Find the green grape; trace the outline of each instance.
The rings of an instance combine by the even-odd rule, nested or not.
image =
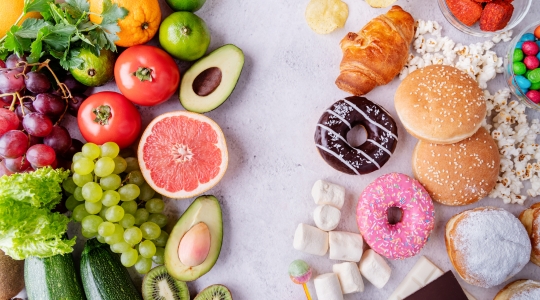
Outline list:
[[[131,201],[127,202],[123,202],[121,205],[122,209],[123,207],[125,212],[127,214],[135,215],[135,214],[137,210],[137,203],[134,201]]]
[[[133,226],[125,230],[123,236],[125,241],[130,244],[133,245],[135,245],[139,243],[142,239],[142,234],[141,230],[137,227]]]
[[[139,199],[143,201],[147,201],[153,198],[155,194],[155,192],[149,184],[145,182],[140,187],[140,192]]]
[[[73,163],[72,167],[74,172],[75,172],[82,175],[86,175],[91,173],[94,169],[94,162],[90,159],[89,159],[85,157],[80,159]]]
[[[126,266],[124,267],[129,267],[134,266],[138,259],[138,254],[137,250],[133,249],[129,249],[129,250],[123,253],[122,252],[121,259],[122,265]]]
[[[120,196],[118,193],[118,192],[111,190],[106,190],[105,192],[104,190],[101,200],[103,204],[104,205],[108,207],[115,205],[117,205],[120,201]]]
[[[153,240],[155,245],[161,247],[165,247],[169,237],[169,234],[163,230],[162,230],[158,238],[157,238]]]
[[[106,242],[105,239],[106,238],[98,234],[96,237],[99,242],[103,244],[107,243]]]
[[[159,265],[163,265],[164,263],[164,257],[165,249],[161,247],[156,247],[156,252],[152,258],[153,262]]]
[[[73,178],[72,177],[68,177],[63,181],[62,186],[65,191],[71,194],[73,194],[77,186],[74,182]]]
[[[144,208],[141,208],[137,209],[134,215],[135,217],[135,223],[136,225],[140,225],[147,221],[149,217],[149,215],[148,211]]]
[[[111,250],[116,253],[124,253],[129,250],[132,249],[131,245],[130,245],[124,241],[117,243],[111,245]]]
[[[86,201],[84,205],[88,213],[92,215],[98,214],[101,210],[102,208],[102,204],[100,201],[93,203],[95,202],[90,202]]]
[[[151,258],[147,258],[140,256],[139,256],[137,261],[135,265],[135,269],[136,269],[138,273],[142,274],[146,274],[147,273],[151,270],[152,266],[152,262]]]
[[[99,225],[98,230],[98,234],[104,237],[105,237],[113,235],[115,231],[115,226],[113,223],[109,222],[103,222]]]
[[[82,152],[79,152],[75,153],[72,159],[72,162],[76,162],[78,160],[82,158],[85,158],[84,154]]]
[[[100,179],[100,186],[101,186],[103,190],[115,190],[119,188],[121,184],[121,177],[115,174],[112,174],[107,176]]]
[[[94,172],[98,177],[104,177],[109,175],[113,173],[115,165],[115,164],[112,158],[108,157],[102,157],[95,163],[95,167]]]
[[[73,195],[72,195],[68,197],[65,203],[66,208],[70,211],[72,211],[80,204],[79,201],[77,201]]]
[[[132,227],[135,223],[135,218],[133,215],[129,214],[126,213],[122,219],[119,223],[123,228],[128,228]]]
[[[127,166],[124,172],[126,173],[130,173],[132,171],[136,170],[140,170],[140,167],[137,158],[133,157],[126,157],[125,160],[127,164]]]
[[[73,180],[75,184],[79,187],[83,187],[86,183],[94,181],[92,180],[94,179],[92,174],[81,175],[77,173],[74,173],[73,176]]]
[[[156,251],[156,246],[153,242],[149,240],[145,240],[139,244],[139,251],[140,255],[146,258],[152,258],[154,255]]]
[[[103,195],[103,191],[100,185],[94,182],[87,182],[82,188],[82,195],[85,200],[89,202],[96,202],[100,201]]]
[[[123,172],[124,172],[127,167],[127,163],[123,157],[119,156],[113,158],[114,164],[115,162],[115,167],[113,171],[113,174],[119,174]]]
[[[83,228],[81,231],[82,235],[86,238],[89,239],[95,237],[97,234],[97,232],[92,232],[88,231]]]
[[[119,192],[121,201],[132,201],[136,199],[139,195],[140,194],[140,190],[138,186],[134,184],[127,184],[118,189],[118,194]]]
[[[103,223],[103,219],[101,217],[94,215],[89,215],[84,218],[81,223],[82,224],[82,228],[88,231],[89,232],[98,232],[98,228],[101,223]]]
[[[123,234],[124,236],[124,228],[118,224],[114,224],[115,228],[115,232],[111,236],[105,237],[105,240],[107,244],[112,245],[116,243],[119,243],[124,241]]]
[[[107,220],[111,222],[119,222],[123,218],[125,213],[123,208],[121,206],[115,205],[110,207],[109,207],[105,215]]]
[[[161,232],[161,228],[156,224],[151,222],[146,222],[140,225],[140,227],[141,233],[142,231],[143,238],[150,240],[156,239],[160,236]]]
[[[160,213],[156,213],[158,214],[150,214],[150,215],[147,221],[150,222],[152,222],[158,225],[158,226],[162,228],[166,226],[168,222],[168,217]]]
[[[74,208],[72,216],[75,221],[80,222],[87,216],[90,215],[87,211],[84,204],[79,204],[78,206]]]
[[[93,143],[86,143],[82,148],[82,153],[89,159],[93,160],[97,158],[101,155],[101,151],[100,147]]]
[[[77,187],[75,190],[73,195],[76,200],[79,201],[83,201],[85,200],[82,194],[82,187]]]
[[[117,156],[119,154],[120,150],[119,146],[114,142],[107,142],[102,145],[101,146],[101,157],[106,157],[113,158]]]
[[[140,186],[145,183],[145,180],[143,176],[141,171],[137,170],[133,171],[132,171],[127,175],[128,181],[128,183],[134,184],[138,186]]]
[[[164,207],[164,201],[160,199],[154,198],[145,203],[147,204],[145,206],[145,207],[149,213],[160,213],[163,211]]]
[[[108,209],[109,208],[105,206],[104,205],[99,213],[99,216],[103,218],[102,219],[106,220],[106,215],[105,215]]]

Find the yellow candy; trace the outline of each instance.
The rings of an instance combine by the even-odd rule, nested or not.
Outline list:
[[[327,34],[338,28],[342,28],[344,25],[348,17],[348,5],[340,0],[311,0],[306,8],[305,17],[308,24],[312,30],[319,34]]]

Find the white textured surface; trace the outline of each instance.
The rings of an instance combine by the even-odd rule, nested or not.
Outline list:
[[[212,36],[210,51],[226,43],[232,43],[243,49],[246,57],[244,69],[234,93],[222,106],[207,114],[221,126],[227,139],[230,157],[229,168],[222,181],[210,192],[221,200],[224,217],[224,240],[220,257],[213,269],[206,275],[188,285],[193,296],[208,285],[220,283],[230,287],[235,300],[276,299],[305,299],[301,286],[293,284],[287,273],[288,264],[295,259],[305,259],[312,267],[315,275],[331,272],[335,261],[294,250],[292,244],[296,226],[302,222],[314,225],[312,214],[315,208],[311,195],[311,187],[316,180],[322,179],[345,186],[347,193],[338,230],[358,232],[355,220],[356,201],[364,187],[379,176],[391,172],[401,172],[412,176],[410,158],[416,139],[406,133],[396,115],[393,103],[393,95],[399,83],[398,78],[386,86],[377,88],[367,95],[369,99],[384,106],[397,119],[400,139],[394,157],[379,171],[363,176],[350,176],[334,170],[319,157],[313,141],[315,126],[322,112],[334,102],[347,95],[334,85],[341,58],[340,40],[349,31],[357,31],[376,15],[385,13],[388,9],[373,9],[362,0],[344,0],[349,6],[349,18],[344,28],[325,36],[318,35],[311,31],[304,20],[304,10],[309,0],[292,1],[288,0],[255,1],[235,0],[207,0],[206,4],[197,14],[207,22]],[[436,204],[436,226],[429,242],[418,256],[401,261],[387,261],[393,270],[390,280],[380,291],[366,281],[364,293],[345,295],[344,299],[387,299],[420,257],[424,255],[444,271],[453,269],[446,253],[444,238],[444,225],[451,216],[466,209],[487,205],[503,207],[516,215],[525,207],[504,204],[499,200],[485,199],[474,205],[458,208],[447,207]],[[446,22],[435,1],[419,0],[400,0],[396,2],[417,18],[439,21],[444,29],[442,33],[463,44],[485,41],[461,33]],[[163,112],[182,109],[176,96],[163,105],[142,109],[144,125]],[[479,300],[491,299],[504,284],[490,289],[483,289],[466,284],[460,278],[460,283]],[[191,200],[167,201],[167,213],[176,217],[187,208]],[[540,280],[540,267],[530,263],[513,279],[523,278]],[[539,18],[540,8],[535,1],[531,10],[516,32]],[[506,86],[501,74],[488,85],[492,92]],[[506,51],[507,43],[494,48],[501,55]],[[315,293],[312,280],[308,285],[315,299]],[[171,12],[161,0],[164,14]],[[540,198],[525,201],[527,206]],[[183,73],[188,64],[181,64]],[[115,89],[110,84],[103,89]]]

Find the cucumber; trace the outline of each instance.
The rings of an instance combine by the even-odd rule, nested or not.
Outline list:
[[[87,298],[93,300],[142,300],[142,298],[132,281],[127,270],[121,263],[118,255],[112,252],[109,245],[100,243],[97,239],[91,239],[87,241],[81,257],[81,276],[84,290]]]
[[[78,276],[75,270],[73,259],[71,254],[57,255],[47,258],[30,257],[25,260],[24,269],[24,274],[26,289],[29,300],[73,300],[86,299]]]

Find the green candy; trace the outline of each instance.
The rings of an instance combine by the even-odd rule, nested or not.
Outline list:
[[[533,90],[540,90],[540,82],[536,83],[532,83],[531,87],[528,89]]]
[[[530,82],[534,84],[536,83],[540,83],[540,68],[536,68],[538,69],[533,70],[528,74],[527,78]]]
[[[515,49],[515,50],[513,54],[513,62],[521,62],[524,58],[524,54],[522,50],[520,49]]]
[[[514,62],[513,65],[513,69],[515,74],[518,75],[522,75],[526,73],[527,72],[527,68],[525,64],[522,62]]]

